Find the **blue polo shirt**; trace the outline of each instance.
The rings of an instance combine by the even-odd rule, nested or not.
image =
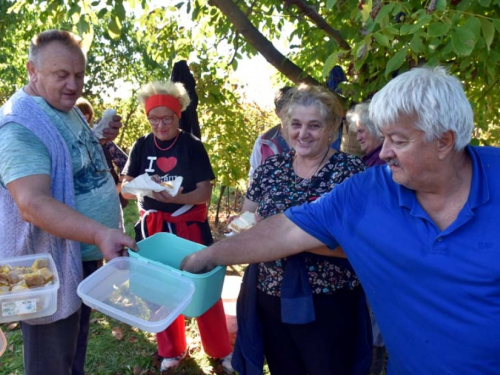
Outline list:
[[[500,374],[500,149],[489,147],[466,147],[472,160],[473,174],[469,197],[457,218],[449,227],[441,231],[418,203],[413,191],[393,182],[390,170],[387,166],[372,167],[365,172],[355,175],[312,204],[291,208],[285,212],[286,216],[302,229],[331,248],[341,245],[360,279],[379,323],[389,354],[389,374],[469,374]]]

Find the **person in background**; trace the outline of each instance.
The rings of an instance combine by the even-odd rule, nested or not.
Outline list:
[[[370,119],[368,110],[369,108],[369,103],[365,102],[356,105],[353,109],[349,111],[346,117],[348,121],[350,130],[355,132],[357,136],[357,140],[363,153],[362,159],[366,166],[385,165],[385,161],[379,157],[380,152],[382,148],[383,139],[381,134]]]
[[[182,83],[165,82],[153,82],[143,87],[139,99],[144,107],[152,132],[138,139],[132,147],[129,158],[123,172],[123,186],[146,172],[157,182],[174,181],[178,176],[183,178],[182,185],[177,196],[171,196],[165,191],[153,193],[153,197],[137,197],[141,218],[136,226],[136,239],[139,240],[158,232],[166,231],[191,241],[209,246],[213,241],[207,217],[207,205],[211,197],[211,182],[215,177],[206,151],[201,141],[192,135],[179,129],[179,120],[182,112],[189,104],[189,97]],[[226,372],[232,373],[231,360],[232,348],[227,328],[222,300],[220,300],[197,320],[204,349],[209,356],[222,359],[222,366]],[[178,366],[187,353],[184,316],[180,315],[167,329],[157,335],[159,357],[163,358],[161,364],[162,371]],[[124,194],[125,198],[136,199],[134,195]]]
[[[275,112],[281,122],[258,137],[255,141],[250,159],[249,184],[250,185],[253,179],[253,175],[257,167],[261,165],[269,156],[289,152],[290,148],[287,138],[282,125],[283,121],[282,117],[285,109],[288,98],[288,93],[292,88],[288,86],[285,86],[277,91],[274,98]]]
[[[100,141],[111,174],[117,186],[119,194],[121,207],[124,208],[128,205],[128,200],[123,197],[120,192],[121,182],[120,174],[122,171],[127,161],[128,157],[126,153],[112,141],[110,142]],[[94,112],[93,107],[89,101],[82,97],[77,100],[76,105],[86,119],[88,124],[93,128]]]
[[[357,105],[347,113],[346,117],[349,124],[349,129],[357,134],[357,139],[364,154],[362,158],[363,161],[368,168],[377,165],[386,165],[385,161],[379,157],[383,142],[382,136],[369,117],[369,102],[364,102]],[[378,375],[385,370],[385,363],[386,351],[382,335],[374,314],[369,306],[370,311],[373,339],[373,356],[370,371],[370,375]]]
[[[232,366],[241,374],[263,373],[264,355],[272,375],[290,375],[367,374],[371,357],[371,339],[366,299],[357,277],[346,259],[334,257],[329,249],[322,247],[312,251],[273,261],[249,265],[246,270],[238,305],[238,332]],[[314,201],[351,176],[366,169],[358,157],[339,152],[330,147],[332,138],[337,136],[342,117],[342,105],[330,91],[321,87],[304,85],[291,90],[285,111],[281,113],[284,128],[288,135],[292,150],[288,153],[270,156],[256,169],[252,183],[247,191],[242,211],[255,212],[259,218],[266,218],[280,213],[293,206]],[[364,353],[357,354],[358,345],[365,338]],[[365,360],[364,369],[357,368],[361,356]],[[262,347],[262,351],[256,354],[255,347]],[[254,310],[256,317],[250,315]],[[259,324],[254,324],[256,318]]]
[[[388,167],[374,167],[353,176],[313,203],[293,207],[281,214],[264,220],[249,230],[219,242],[184,259],[181,268],[190,272],[205,271],[217,265],[267,262],[325,245],[332,249],[341,246],[360,279],[379,324],[389,353],[388,374],[441,374],[496,375],[500,373],[500,257],[498,226],[500,219],[500,148],[469,145],[474,127],[473,112],[460,81],[441,67],[423,67],[413,69],[395,77],[373,97],[369,107],[370,117],[385,139],[379,156],[387,162]]]
[[[60,281],[57,299],[57,311],[53,315],[21,322],[23,341],[24,365],[26,375],[56,375],[83,374],[89,321],[83,314],[81,301],[76,292],[81,279],[96,270],[103,257],[107,260],[126,254],[125,247],[136,248],[135,241],[123,233],[118,195],[101,148],[84,118],[74,106],[82,92],[86,65],[86,58],[80,44],[80,38],[69,32],[61,30],[48,30],[35,36],[30,43],[27,66],[29,83],[12,96],[0,109],[0,258],[40,253],[50,253],[56,265]],[[105,133],[106,141],[113,141],[121,126],[118,116]]]

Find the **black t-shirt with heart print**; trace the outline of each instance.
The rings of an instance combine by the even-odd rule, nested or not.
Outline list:
[[[155,174],[159,175],[162,182],[175,180],[176,176],[182,176],[183,180],[182,185],[183,189],[183,193],[188,193],[196,189],[196,184],[203,181],[212,180],[215,178],[209,159],[208,155],[201,141],[190,133],[180,131],[178,138],[167,141],[155,140],[159,148],[155,145],[155,141],[153,133],[151,133],[138,139],[132,147],[127,163],[122,171],[122,175],[130,176],[134,178],[142,174],[147,173],[151,176]],[[163,203],[148,197],[139,199],[139,205],[141,209],[148,210],[152,209],[165,212],[174,212],[183,205],[176,204],[169,204]]]

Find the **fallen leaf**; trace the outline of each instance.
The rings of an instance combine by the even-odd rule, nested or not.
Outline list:
[[[138,342],[138,338],[134,336],[130,337],[128,341],[131,343],[136,343]]]
[[[99,320],[97,318],[93,318],[90,320],[90,324],[93,324],[97,322]]]
[[[7,330],[11,331],[17,328],[19,324],[18,322],[12,322],[14,323],[10,323],[7,327]]]
[[[9,346],[9,350],[10,352],[14,352],[14,345],[12,344],[10,345]]]
[[[135,365],[133,370],[133,374],[135,375],[139,375],[140,371],[139,367],[136,365]]]
[[[123,333],[120,327],[114,327],[112,330],[112,335],[115,339],[120,340],[124,339],[123,338]]]

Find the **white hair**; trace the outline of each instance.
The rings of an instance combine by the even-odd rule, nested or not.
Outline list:
[[[190,98],[188,93],[182,83],[178,82],[167,81],[167,82],[154,81],[147,84],[142,87],[138,95],[138,99],[140,103],[144,106],[147,98],[151,96],[160,94],[165,95],[169,95],[174,97],[178,99],[181,106],[181,111],[183,111],[189,106],[190,102]]]
[[[372,121],[369,116],[369,102],[364,102],[358,104],[348,111],[346,118],[349,124],[349,129],[356,132],[356,127],[358,122],[364,126],[367,130],[370,135],[375,136],[379,139],[383,138],[379,130]]]
[[[410,116],[415,115],[417,119],[414,126],[425,133],[425,141],[430,142],[437,139],[444,133],[451,130],[455,133],[455,150],[460,150],[466,147],[470,141],[474,126],[473,113],[471,106],[466,96],[461,83],[457,78],[449,74],[444,67],[432,67],[415,68],[398,76],[392,80],[377,93],[373,97],[369,107],[369,114],[376,127],[380,130],[389,125],[396,123],[401,116]]]

